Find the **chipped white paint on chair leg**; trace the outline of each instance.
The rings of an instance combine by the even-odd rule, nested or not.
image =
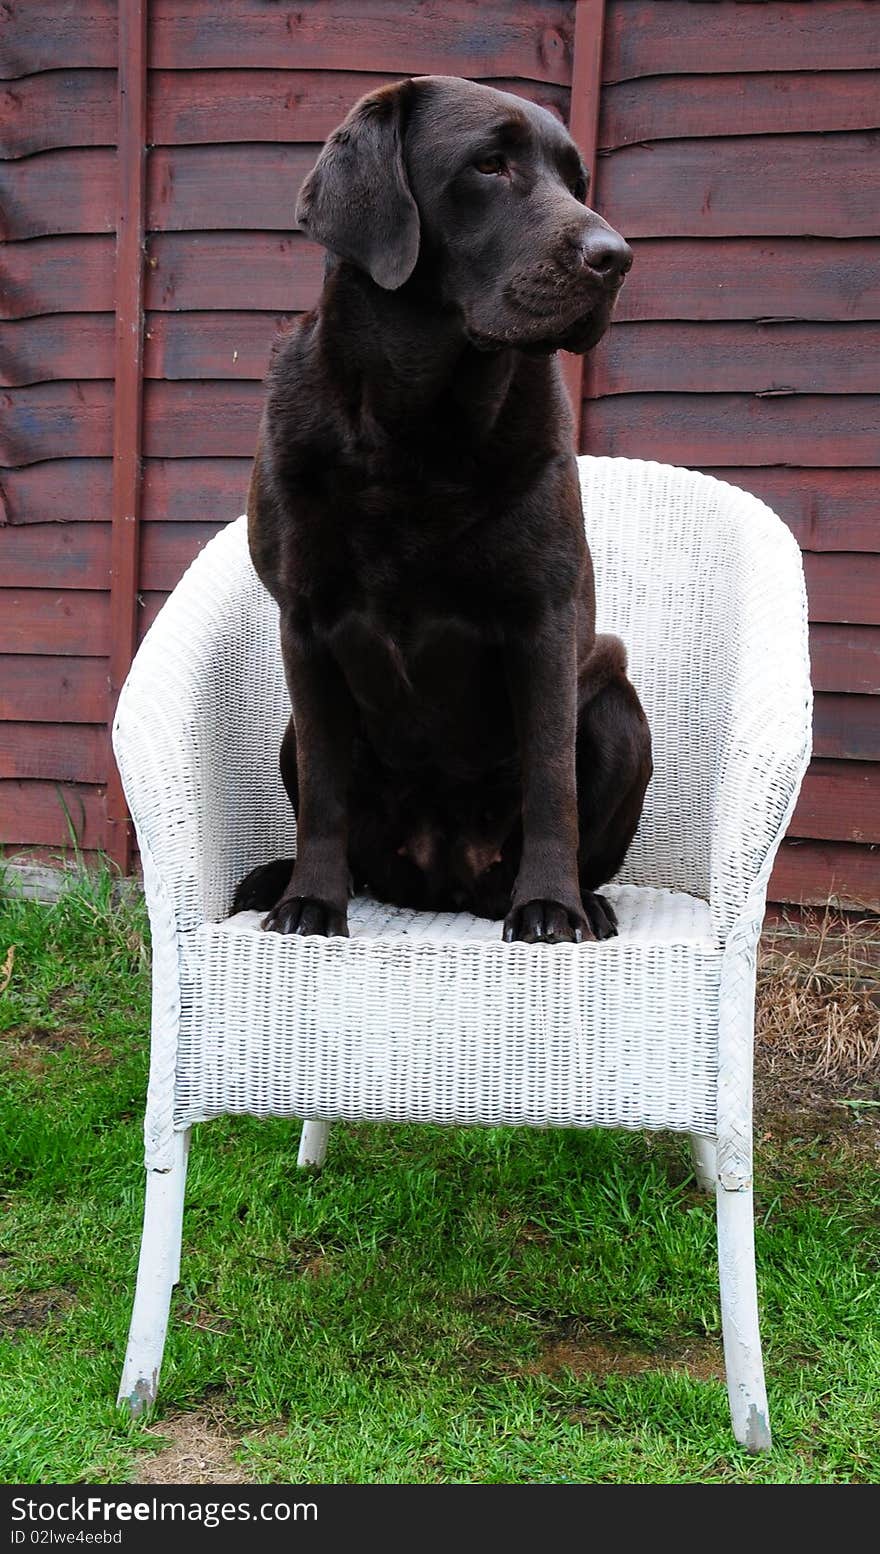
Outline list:
[[[689,1135],[692,1155],[692,1162],[697,1182],[700,1188],[707,1192],[715,1192],[717,1180],[717,1149],[714,1137],[693,1133]]]
[[[736,1439],[752,1453],[770,1450],[771,1438],[759,1328],[754,1242],[753,1194],[750,1187],[737,1190],[724,1189],[719,1183],[716,1194],[719,1272],[723,1339],[727,1387],[733,1428]]]
[[[297,1162],[299,1167],[315,1166],[319,1167],[323,1166],[327,1151],[330,1128],[330,1122],[314,1120],[307,1120],[303,1122]]]
[[[168,1171],[147,1170],[145,1211],[136,1289],[126,1354],[118,1401],[136,1417],[155,1402],[168,1322],[172,1288],[179,1278],[183,1212],[190,1129],[173,1134],[173,1161]]]

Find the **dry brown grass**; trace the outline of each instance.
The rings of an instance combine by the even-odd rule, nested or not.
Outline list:
[[[129,1481],[138,1484],[247,1484],[253,1481],[235,1455],[242,1439],[227,1424],[220,1413],[204,1409],[187,1413],[172,1413],[145,1431],[146,1435],[161,1443],[161,1449],[153,1454],[141,1452],[135,1461]]]
[[[759,962],[756,1019],[756,1041],[770,1065],[776,1056],[796,1060],[817,1078],[841,1082],[880,1079],[880,918],[844,919],[827,911],[806,916],[796,928],[783,922],[764,936]]]
[[[530,1360],[517,1369],[519,1374],[534,1376],[558,1374],[568,1372],[576,1376],[588,1376],[603,1380],[610,1376],[635,1376],[649,1371],[666,1372],[684,1371],[699,1380],[724,1380],[723,1357],[719,1341],[693,1339],[655,1351],[642,1349],[614,1334],[587,1330],[578,1323],[568,1335],[553,1339],[536,1359]]]

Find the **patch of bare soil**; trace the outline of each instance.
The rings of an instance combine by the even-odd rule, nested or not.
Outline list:
[[[522,1367],[522,1373],[529,1375],[551,1375],[565,1370],[577,1377],[587,1375],[600,1380],[610,1376],[633,1376],[649,1371],[684,1371],[701,1381],[725,1378],[721,1343],[692,1340],[675,1348],[670,1346],[658,1351],[646,1351],[625,1343],[616,1335],[580,1329],[550,1343],[540,1356]]]
[[[52,1027],[36,1024],[20,1027],[15,1034],[16,1045],[56,1052],[71,1046],[89,1046],[89,1038],[80,1028],[70,1026]]]
[[[163,1444],[159,1452],[138,1454],[129,1481],[136,1484],[248,1484],[254,1482],[234,1455],[242,1440],[232,1434],[220,1415],[205,1411],[194,1411],[168,1416],[144,1432]]]
[[[36,1023],[16,1027],[2,1036],[3,1050],[19,1070],[37,1074],[45,1071],[53,1055],[74,1048],[85,1053],[100,1066],[112,1060],[112,1054],[95,1043],[89,1032],[80,1025],[67,1024],[52,1026]]]
[[[20,1332],[42,1328],[51,1318],[71,1305],[75,1297],[73,1291],[63,1287],[22,1292],[7,1304],[0,1306],[0,1333],[7,1336]]]
[[[767,1135],[779,1141],[802,1136],[839,1145],[869,1163],[880,1164],[880,974],[878,970],[880,919],[867,919],[842,927],[827,916],[816,920],[807,940],[783,932],[764,937],[758,969],[755,1057],[755,1119],[757,1136]]]

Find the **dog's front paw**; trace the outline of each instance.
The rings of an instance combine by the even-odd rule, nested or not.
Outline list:
[[[332,904],[307,896],[285,896],[275,904],[262,923],[263,930],[297,936],[318,935],[328,937],[349,937],[346,911],[335,908]]]
[[[578,943],[595,937],[592,927],[586,917],[550,899],[536,899],[514,907],[505,919],[503,931],[504,942],[543,943],[551,944],[566,943]]]

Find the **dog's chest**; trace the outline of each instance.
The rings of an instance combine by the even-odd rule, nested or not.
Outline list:
[[[448,750],[473,740],[475,730],[480,730],[487,745],[495,744],[493,729],[506,741],[508,709],[500,647],[493,634],[467,619],[415,610],[385,615],[354,610],[341,617],[329,637],[331,649],[343,673],[375,748],[407,757],[415,751]]]
[[[363,685],[365,694],[382,699],[426,696],[434,686],[444,686],[468,672],[475,672],[497,653],[492,632],[463,617],[426,608],[419,612],[417,598],[413,599],[413,610],[399,609],[386,613],[376,608],[354,609],[341,614],[328,634],[331,650],[352,685]]]

